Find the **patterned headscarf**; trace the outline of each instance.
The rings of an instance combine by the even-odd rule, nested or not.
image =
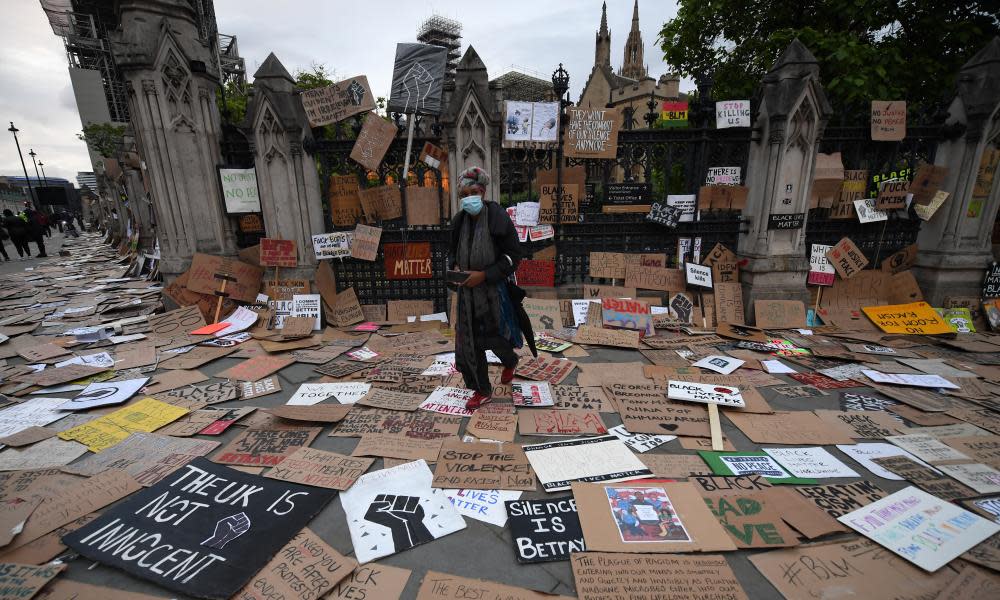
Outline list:
[[[470,187],[478,190],[481,195],[485,195],[486,190],[490,180],[489,176],[482,168],[473,166],[463,171],[459,176],[459,183],[460,187]]]

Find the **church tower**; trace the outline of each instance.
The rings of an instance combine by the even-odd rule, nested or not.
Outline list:
[[[639,27],[638,4],[638,0],[635,0],[631,28],[624,49],[624,54],[623,65],[619,72],[621,76],[636,80],[644,79],[647,75],[647,70],[643,62],[643,43]]]
[[[606,1],[602,7],[602,15],[600,28],[596,35],[595,60],[595,66],[610,66],[610,58],[611,48],[610,35],[607,24],[606,5]]]

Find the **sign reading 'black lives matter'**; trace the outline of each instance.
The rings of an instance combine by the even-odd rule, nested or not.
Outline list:
[[[62,538],[65,544],[87,558],[122,569],[129,573],[180,593],[196,597],[222,600],[230,598],[333,498],[337,491],[287,483],[246,474],[198,457],[154,485],[136,494],[79,529]]]

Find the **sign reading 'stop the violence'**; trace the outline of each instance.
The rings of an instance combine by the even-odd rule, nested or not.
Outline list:
[[[87,558],[115,567],[174,591],[195,597],[223,600],[230,598],[290,539],[306,525],[335,495],[336,491],[262,478],[221,466],[203,458],[196,458],[157,483],[110,509],[86,525],[62,538],[65,544]]]

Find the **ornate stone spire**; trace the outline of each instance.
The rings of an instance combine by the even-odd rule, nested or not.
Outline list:
[[[602,15],[600,28],[596,35],[595,54],[595,66],[603,65],[610,66],[610,34],[607,24],[606,1],[602,6]]]
[[[643,61],[643,43],[639,26],[638,5],[638,1],[635,0],[631,28],[625,46],[623,64],[619,74],[625,77],[637,80],[641,79],[647,76],[647,70]]]

